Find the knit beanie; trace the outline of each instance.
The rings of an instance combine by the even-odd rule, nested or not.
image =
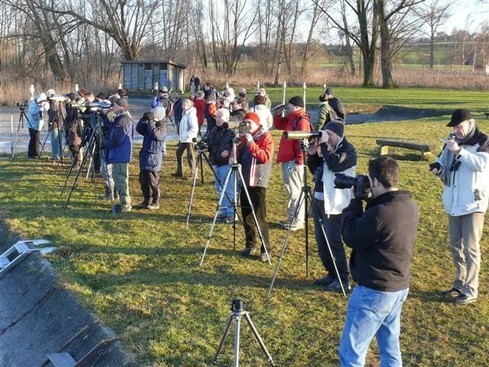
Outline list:
[[[155,121],[160,121],[164,120],[165,116],[166,116],[166,112],[165,108],[161,106],[158,106],[154,108],[150,111],[155,115]]]
[[[344,133],[345,124],[343,120],[341,119],[335,119],[337,120],[332,120],[326,124],[325,128],[323,129],[328,130],[329,130],[333,132],[340,137],[343,137]]]
[[[243,121],[248,120],[250,120],[254,122],[258,125],[260,125],[260,120],[259,116],[256,113],[250,112],[244,116]]]
[[[297,96],[293,96],[295,97],[290,98],[288,102],[289,103],[297,107],[299,107],[303,108],[304,106],[304,102],[302,98],[303,97]]]
[[[118,106],[125,108],[123,109],[127,110],[129,106],[128,107],[128,102],[126,98],[120,98],[115,101],[115,104],[120,105]]]

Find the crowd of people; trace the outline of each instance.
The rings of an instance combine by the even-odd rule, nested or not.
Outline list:
[[[399,344],[401,310],[409,290],[410,268],[419,220],[419,210],[410,193],[399,189],[400,173],[396,159],[383,156],[370,160],[364,184],[370,197],[358,197],[356,192],[336,185],[337,174],[356,177],[357,151],[346,136],[345,109],[330,87],[321,94],[318,118],[312,122],[301,96],[294,96],[285,104],[273,108],[264,88],[259,88],[250,100],[243,87],[237,95],[229,85],[221,93],[210,83],[201,84],[199,77],[191,76],[189,98],[162,86],[148,105],[148,110],[135,125],[129,111],[129,101],[124,89],[110,96],[97,95],[85,90],[60,96],[52,90],[39,94],[29,105],[27,114],[30,137],[27,157],[36,158],[40,153],[39,131],[43,128],[43,115],[47,116],[51,135],[52,159],[57,162],[63,158],[63,139],[70,151],[73,164],[79,167],[86,154],[91,154],[95,170],[100,170],[104,178],[107,199],[111,199],[115,213],[132,211],[132,202],[129,190],[129,163],[132,157],[133,129],[144,138],[139,154],[139,179],[143,200],[136,208],[154,210],[160,209],[160,172],[166,151],[165,141],[168,123],[175,126],[179,141],[176,151],[176,178],[196,178],[196,141],[205,141],[215,178],[215,187],[219,202],[217,221],[236,222],[239,207],[245,235],[245,243],[240,256],[251,257],[256,254],[261,261],[267,261],[274,255],[268,227],[266,196],[271,174],[274,145],[270,129],[284,131],[279,142],[277,156],[287,200],[282,226],[289,231],[302,231],[310,211],[314,222],[314,233],[320,258],[326,274],[313,283],[330,292],[351,291],[352,279],[356,284],[349,300],[347,314],[339,351],[341,366],[362,366],[372,338],[376,335],[381,365],[398,366],[402,365]],[[451,253],[456,270],[452,287],[441,294],[456,306],[476,302],[478,295],[480,260],[480,242],[489,195],[489,138],[478,129],[470,112],[464,109],[455,110],[448,125],[452,130],[430,171],[444,182],[443,203],[448,216]],[[313,175],[312,208],[306,208],[302,198],[307,170]],[[288,139],[287,132],[300,132],[309,139]],[[242,181],[228,177],[238,165]],[[348,263],[344,245],[353,249]],[[87,145],[88,136],[94,136],[93,145]],[[186,173],[183,157],[185,150],[188,166]],[[110,108],[102,106],[104,100]]]

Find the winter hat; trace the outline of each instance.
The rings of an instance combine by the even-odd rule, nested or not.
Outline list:
[[[126,110],[127,110],[129,106],[128,107],[128,103],[127,99],[123,98],[120,98],[116,100],[115,103],[116,104],[125,109]]]
[[[335,119],[337,120],[332,120],[326,124],[325,128],[323,129],[328,130],[329,130],[333,132],[340,137],[343,137],[344,133],[345,124],[343,120],[341,119]]]
[[[35,101],[36,99],[36,103],[39,103],[47,101],[47,97],[45,93],[40,93],[40,94],[36,96]]]
[[[49,89],[46,91],[46,95],[50,98],[56,94],[55,90],[53,89]]]
[[[166,112],[165,108],[161,106],[158,106],[154,108],[150,111],[154,114],[156,122],[157,121],[161,121],[165,118],[166,114]]]
[[[165,86],[164,86],[158,90],[160,91],[158,92],[163,93],[168,93],[168,88]]]
[[[324,92],[324,95],[333,95],[333,91],[332,88],[328,87],[327,87]]]
[[[290,98],[288,102],[289,103],[297,107],[299,107],[303,108],[304,106],[304,102],[302,98],[303,97],[297,96],[293,96],[295,97]]]
[[[225,108],[221,108],[217,110],[217,113],[220,113],[222,118],[223,122],[229,122],[230,117],[230,113],[229,109]]]
[[[248,120],[250,120],[254,122],[258,125],[260,125],[260,120],[259,116],[256,113],[250,112],[244,116],[243,121]]]
[[[453,112],[450,122],[447,125],[447,127],[452,127],[456,126],[462,122],[473,118],[470,112],[466,109],[458,109]]]
[[[74,93],[69,93],[65,95],[70,101],[75,101],[76,97]]]

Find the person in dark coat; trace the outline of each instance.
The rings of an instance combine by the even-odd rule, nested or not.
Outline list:
[[[371,340],[376,337],[381,366],[403,366],[399,342],[401,329],[400,320],[402,308],[409,292],[410,271],[419,220],[419,209],[408,190],[398,190],[399,178],[399,167],[394,158],[383,156],[370,161],[368,168],[368,179],[373,197],[368,200],[364,211],[361,198],[354,197],[342,212],[342,234],[346,245],[352,248],[350,263],[351,274],[357,283],[349,299],[345,324],[340,343],[339,354],[341,366],[363,366]]]
[[[167,132],[165,121],[165,109],[160,106],[144,114],[142,119],[139,120],[136,126],[136,131],[143,136],[143,144],[139,154],[139,164],[140,168],[139,179],[143,196],[143,202],[136,206],[137,208],[155,210],[159,209],[160,193],[160,172],[162,164],[163,150],[163,145]]]

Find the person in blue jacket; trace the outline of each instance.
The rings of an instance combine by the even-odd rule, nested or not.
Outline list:
[[[139,164],[140,168],[139,179],[143,196],[143,202],[136,207],[143,209],[155,210],[159,209],[160,193],[160,172],[162,164],[163,152],[163,145],[167,132],[165,121],[165,109],[159,106],[144,114],[142,118],[138,122],[136,126],[136,131],[143,136],[143,144],[139,154]]]
[[[111,109],[115,116],[112,122],[108,119],[104,119],[104,124],[107,131],[105,140],[102,143],[100,147],[107,150],[107,167],[109,175],[114,181],[114,188],[119,197],[120,203],[114,207],[115,212],[128,212],[132,210],[131,199],[129,192],[129,163],[132,157],[132,148],[133,126],[131,116],[128,111],[128,101],[124,98],[119,98],[114,103]]]

